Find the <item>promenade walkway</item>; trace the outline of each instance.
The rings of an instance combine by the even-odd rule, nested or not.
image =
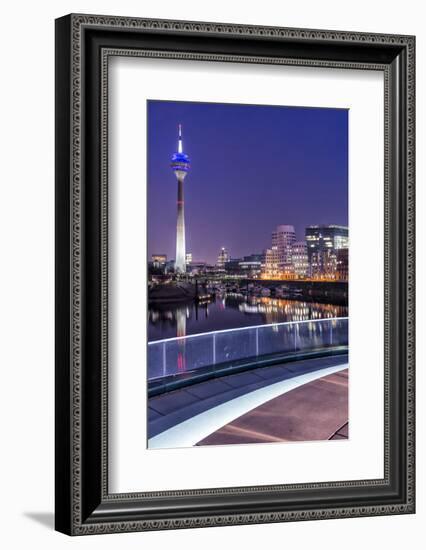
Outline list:
[[[200,441],[196,445],[212,445],[297,441],[307,441],[348,438],[348,369],[335,373],[315,380],[271,400],[241,416]]]
[[[148,399],[148,448],[162,448],[274,441],[297,441],[335,438],[340,439],[347,437],[347,430],[343,429],[348,420],[347,387],[348,383],[347,366],[348,355],[340,355],[299,361],[255,369],[210,380]]]

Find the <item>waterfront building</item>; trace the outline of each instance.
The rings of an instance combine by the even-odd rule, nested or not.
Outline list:
[[[264,251],[263,257],[261,265],[261,274],[262,278],[267,279],[276,279],[280,277],[281,273],[280,267],[279,256],[277,246],[272,246],[271,248]]]
[[[296,240],[296,238],[294,226],[290,225],[278,225],[272,234],[272,248],[277,250],[279,269],[284,274],[291,271],[291,261],[292,247]]]
[[[193,258],[189,264],[187,264],[187,271],[192,274],[195,275],[201,274],[206,272],[207,264],[203,261],[193,260]]]
[[[152,254],[151,260],[153,267],[159,269],[164,269],[167,263],[167,255],[165,254]]]
[[[225,264],[229,261],[230,261],[230,256],[228,250],[224,247],[222,247],[219,253],[216,265],[217,265],[218,268],[223,269],[225,268]]]
[[[258,278],[261,274],[262,268],[262,254],[250,254],[252,255],[245,256],[239,261],[239,265],[240,273],[248,277]]]
[[[243,259],[244,262],[259,262],[261,263],[263,258],[263,254],[259,253],[255,253],[247,256],[244,256]]]
[[[337,250],[336,259],[336,278],[340,281],[348,281],[349,277],[349,248],[342,248]]]
[[[292,245],[291,256],[291,261],[292,273],[295,278],[305,278],[308,274],[309,263],[308,262],[308,256],[306,243],[302,241],[296,242]]]
[[[243,260],[240,258],[228,258],[228,260],[224,263],[224,267],[222,268],[227,272],[225,273],[237,275],[240,273],[240,262]]]
[[[348,249],[349,245],[349,235],[348,228],[344,226],[332,225],[317,225],[307,227],[305,231],[310,277],[316,279],[337,280],[337,255],[339,250]]]
[[[216,265],[213,265],[206,263],[204,267],[204,273],[208,273],[215,274],[217,273],[218,269]]]
[[[176,242],[176,248],[175,271],[178,273],[186,273],[186,251],[185,228],[184,205],[184,180],[189,170],[190,164],[188,155],[183,152],[182,131],[181,125],[179,123],[178,144],[178,151],[173,154],[171,161],[171,166],[177,179],[178,184],[177,201],[177,219]]]

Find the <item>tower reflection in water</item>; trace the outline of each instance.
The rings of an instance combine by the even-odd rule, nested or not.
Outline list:
[[[150,342],[175,337],[181,338],[188,335],[259,325],[267,325],[276,323],[323,319],[348,316],[348,307],[344,305],[325,304],[292,299],[260,297],[241,298],[225,295],[210,303],[201,304],[191,303],[184,304],[150,305],[149,310],[148,338]],[[166,357],[168,361],[177,362],[177,368],[180,373],[186,370],[186,339],[177,340],[176,355]]]
[[[176,310],[175,314],[176,322],[176,336],[179,338],[186,336],[186,326],[187,312],[187,308],[183,308]],[[178,340],[178,346],[177,363],[178,371],[181,372],[186,370],[185,357],[185,339],[183,338],[182,340]]]

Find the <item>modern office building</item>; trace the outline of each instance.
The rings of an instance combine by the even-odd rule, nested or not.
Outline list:
[[[201,274],[205,272],[207,267],[207,263],[203,261],[193,260],[191,262],[187,264],[187,271],[192,274],[195,275]]]
[[[167,255],[163,254],[152,254],[151,261],[154,268],[165,268],[165,267],[167,263]]]
[[[217,264],[216,264],[218,268],[223,269],[225,268],[225,264],[230,261],[230,257],[229,253],[225,247],[222,247],[219,253],[217,261]]]
[[[223,268],[218,268],[226,272],[227,274],[238,275],[240,274],[240,266],[241,258],[229,258],[224,264]]]
[[[280,278],[281,274],[278,250],[276,246],[272,246],[270,249],[266,249],[263,254],[261,274],[262,278],[267,279],[275,279]]]
[[[296,240],[296,238],[294,226],[290,225],[278,225],[272,235],[272,248],[277,250],[279,269],[284,273],[288,272],[291,268],[291,261],[292,247]]]
[[[309,276],[315,279],[322,279],[333,280],[337,279],[337,255],[339,250],[348,249],[349,245],[349,232],[347,227],[335,225],[317,225],[307,227],[305,231],[309,268]]]
[[[349,277],[349,248],[342,248],[337,250],[336,259],[336,276],[337,280],[342,281],[348,281]]]
[[[262,268],[262,254],[250,254],[252,255],[244,256],[239,262],[239,267],[240,273],[245,275],[248,277],[258,278],[261,274]]]
[[[188,155],[183,152],[182,133],[181,125],[179,123],[178,144],[178,151],[173,154],[171,161],[171,167],[174,172],[178,182],[177,203],[177,220],[176,243],[176,248],[175,271],[178,273],[186,273],[186,252],[185,229],[184,204],[184,180],[189,170],[190,163]]]
[[[302,241],[298,241],[300,242],[296,242],[292,245],[291,256],[291,261],[292,273],[295,278],[305,278],[308,274],[309,268],[307,248],[306,243]]]

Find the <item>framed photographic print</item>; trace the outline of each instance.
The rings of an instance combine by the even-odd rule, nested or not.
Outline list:
[[[409,513],[414,513],[414,65],[415,37],[403,36],[70,14],[56,21],[56,529],[72,535]]]

